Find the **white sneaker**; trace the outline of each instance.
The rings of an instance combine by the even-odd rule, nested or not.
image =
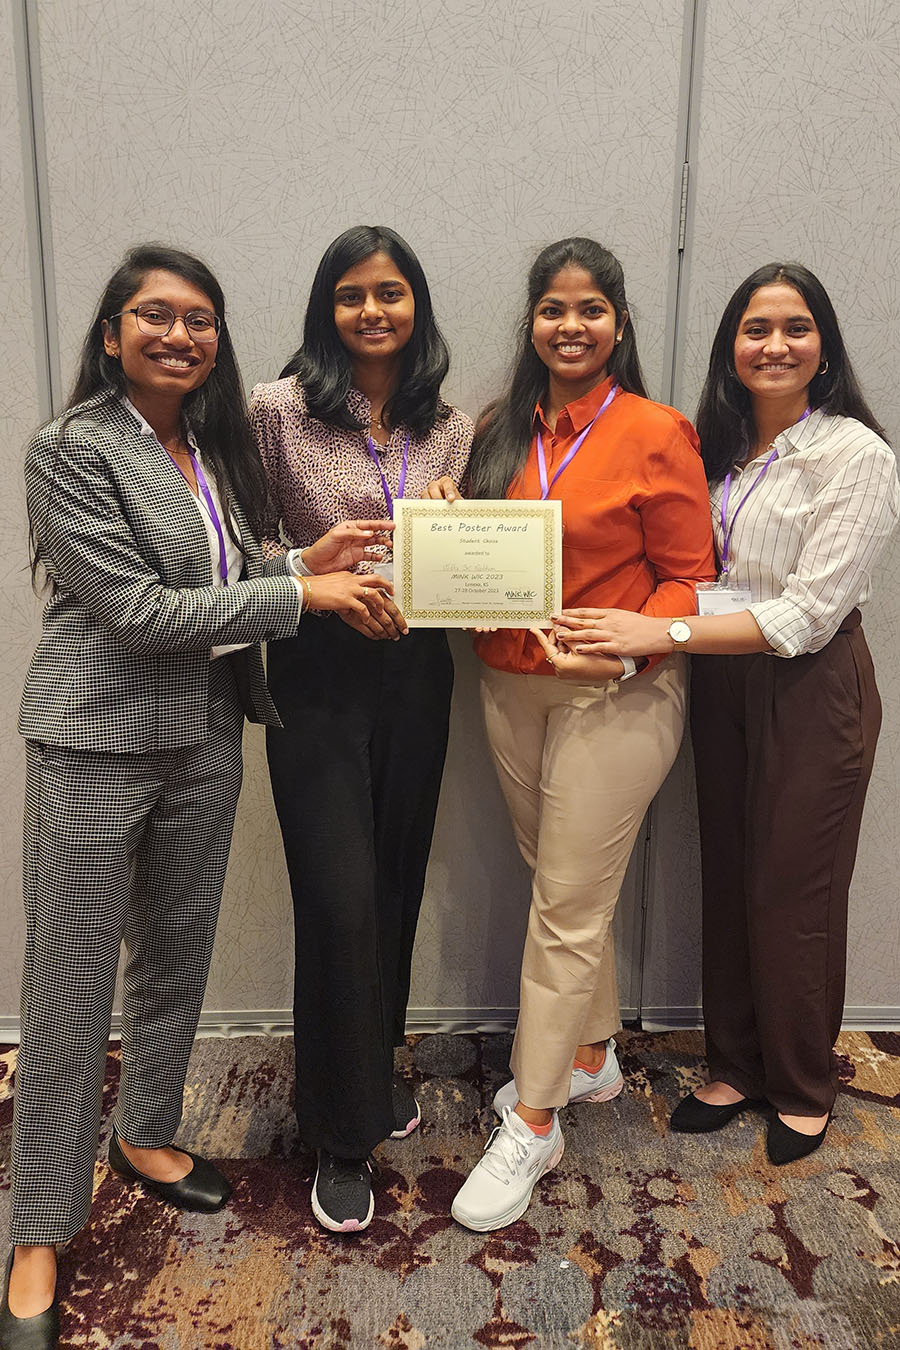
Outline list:
[[[535,1134],[523,1119],[505,1107],[501,1124],[493,1132],[480,1159],[457,1194],[451,1207],[451,1215],[462,1225],[475,1231],[490,1231],[510,1224],[520,1217],[528,1206],[534,1186],[543,1175],[557,1165],[563,1154],[564,1142],[557,1114],[554,1110],[551,1130],[546,1137]]]
[[[612,1037],[606,1042],[606,1056],[603,1064],[596,1074],[573,1067],[570,1082],[568,1104],[584,1101],[602,1102],[613,1099],[620,1094],[624,1086],[624,1080],[615,1054],[616,1042]],[[519,1099],[514,1079],[498,1089],[493,1100],[493,1108],[498,1116],[502,1116],[504,1108],[513,1109]]]

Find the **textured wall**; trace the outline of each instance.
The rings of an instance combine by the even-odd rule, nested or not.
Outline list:
[[[900,237],[896,225],[897,174],[900,167],[900,31],[895,4],[823,2],[812,12],[764,0],[749,12],[742,0],[718,0],[707,8],[702,56],[697,144],[692,157],[692,208],[688,231],[682,376],[675,396],[689,416],[695,408],[711,341],[725,302],[738,283],[757,266],[780,257],[802,261],[820,276],[834,301],[852,357],[873,406],[896,445],[900,436]],[[886,715],[867,806],[852,894],[848,1008],[898,1007],[899,930],[895,881],[900,850],[896,809],[900,784],[900,680],[896,659],[900,633],[899,548],[895,540],[882,564],[863,622],[875,660]],[[657,819],[659,833],[644,979],[644,1002],[649,1008],[696,1008],[699,994],[699,900],[695,828],[684,790],[689,788],[688,756],[686,752],[662,794]]]
[[[660,376],[682,23],[675,5],[641,0],[617,14],[586,0],[550,5],[509,0],[487,7],[464,0],[375,0],[313,4],[286,0],[177,7],[134,6],[129,0],[45,0],[38,4],[61,338],[68,367],[85,323],[85,306],[127,243],[157,235],[201,249],[222,273],[249,383],[271,377],[297,342],[305,297],[322,248],[340,230],[361,220],[394,223],[422,255],[455,355],[450,394],[472,408],[492,391],[508,356],[510,323],[523,287],[525,265],[539,246],[563,232],[590,232],[619,250],[628,271],[648,372],[656,384]]]
[[[494,391],[506,362],[526,265],[540,245],[567,232],[592,233],[612,243],[627,268],[648,376],[661,384],[682,19],[669,5],[647,0],[612,18],[593,2],[554,7],[528,4],[413,3],[266,4],[136,8],[127,0],[43,1],[38,11],[59,332],[64,380],[68,381],[92,300],[124,247],[140,237],[166,237],[205,254],[218,271],[232,305],[232,325],[248,382],[273,377],[297,341],[304,300],[318,256],[334,233],[360,220],[394,223],[420,251],[455,356],[448,395],[472,413]],[[529,892],[482,742],[473,657],[461,638],[452,745],[417,956],[413,1003],[426,1008],[507,1008],[516,1002],[518,958]],[[218,1009],[279,1009],[290,1005],[290,929],[285,877],[258,732],[247,731],[248,771],[207,1004]],[[621,920],[623,999],[628,1005],[635,914],[626,903]],[[13,654],[20,672],[27,657],[25,642]]]
[[[502,0],[489,8],[466,0],[334,0],[327,6],[290,0],[138,8],[128,0],[34,0],[40,39],[59,343],[67,382],[93,298],[125,246],[143,237],[167,238],[203,253],[222,277],[247,383],[274,375],[297,342],[304,299],[321,249],[337,231],[361,220],[393,223],[421,253],[454,355],[447,394],[471,413],[495,390],[506,360],[526,265],[540,244],[567,232],[588,232],[611,244],[623,259],[650,390],[665,388],[663,361],[681,90],[686,80],[680,7],[658,0],[622,5]],[[875,403],[900,431],[896,392],[897,242],[888,229],[898,141],[896,36],[887,0],[825,0],[813,18],[763,0],[754,7],[718,0],[708,16],[699,76],[702,90],[691,194],[678,404],[691,411],[717,314],[736,279],[775,251],[803,257],[820,270],[836,297]],[[513,1005],[528,891],[482,742],[473,657],[460,636],[451,748],[417,949],[413,1004],[427,1010],[504,1009]],[[38,416],[22,234],[3,257],[4,312],[22,317],[0,335],[11,378],[0,396],[9,489],[3,499],[4,574],[14,613],[0,669],[4,684],[2,902],[7,940],[0,955],[0,1016],[16,1012],[21,936],[18,890],[20,751],[11,722],[33,634],[34,608],[22,569],[24,534],[19,497],[21,441]],[[290,906],[258,730],[246,733],[247,773],[208,998],[209,1010],[278,1010],[290,1006]],[[886,659],[898,614],[883,583],[868,622],[885,695],[886,723],[857,878],[850,1002],[898,1003],[889,978],[897,965],[891,887],[898,851],[895,822],[899,688]],[[697,1007],[696,857],[689,766],[684,756],[663,791],[656,812],[643,1002],[654,1010]],[[4,207],[24,224],[11,46],[3,43]],[[633,1009],[638,998],[639,858],[633,864],[618,925],[623,1004]]]

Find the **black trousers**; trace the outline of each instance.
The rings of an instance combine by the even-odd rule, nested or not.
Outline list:
[[[882,712],[871,659],[859,622],[859,612],[854,610],[828,645],[819,652],[785,660],[768,654],[698,658],[692,662],[691,725],[697,776],[703,874],[703,1004],[710,1075],[751,1097],[765,1097],[784,1114],[819,1116],[832,1108],[838,1085],[833,1047],[842,1021],[845,982],[848,894]]]
[[[268,680],[285,729],[267,731],[269,768],[291,882],[295,920],[295,997],[296,1115],[303,1141],[345,1157],[363,1157],[394,1129],[391,1096],[394,1046],[403,1042],[413,946],[446,751],[453,669],[445,634],[440,630],[414,630],[397,642],[368,640],[334,616],[307,616],[298,637],[269,645]]]

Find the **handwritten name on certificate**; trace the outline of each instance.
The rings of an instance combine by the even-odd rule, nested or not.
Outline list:
[[[550,616],[561,608],[561,505],[559,501],[441,501],[406,499],[395,501],[394,570],[395,598],[410,627],[527,627],[534,624],[549,626]]]

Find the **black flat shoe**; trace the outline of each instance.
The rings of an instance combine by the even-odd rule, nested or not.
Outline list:
[[[10,1312],[8,1304],[9,1281],[15,1253],[14,1248],[10,1253],[7,1263],[0,1310],[0,1350],[57,1350],[59,1337],[59,1310],[56,1296],[48,1309],[30,1318],[18,1318]]]
[[[109,1162],[111,1169],[124,1179],[141,1184],[145,1190],[149,1191],[176,1207],[186,1210],[200,1212],[216,1212],[226,1204],[232,1193],[232,1187],[222,1173],[206,1160],[183,1149],[178,1149],[193,1160],[192,1170],[184,1177],[174,1182],[163,1182],[144,1175],[133,1166],[122,1151],[116,1133],[112,1132],[109,1146]]]
[[[716,1105],[704,1102],[692,1092],[675,1107],[670,1118],[670,1129],[675,1132],[694,1133],[703,1133],[715,1131],[727,1125],[737,1114],[758,1104],[755,1099],[743,1098],[734,1103],[723,1105]]]
[[[830,1112],[825,1126],[816,1135],[808,1135],[787,1126],[775,1112],[768,1127],[766,1144],[769,1161],[776,1166],[784,1165],[807,1156],[820,1147],[824,1140],[831,1117]]]

